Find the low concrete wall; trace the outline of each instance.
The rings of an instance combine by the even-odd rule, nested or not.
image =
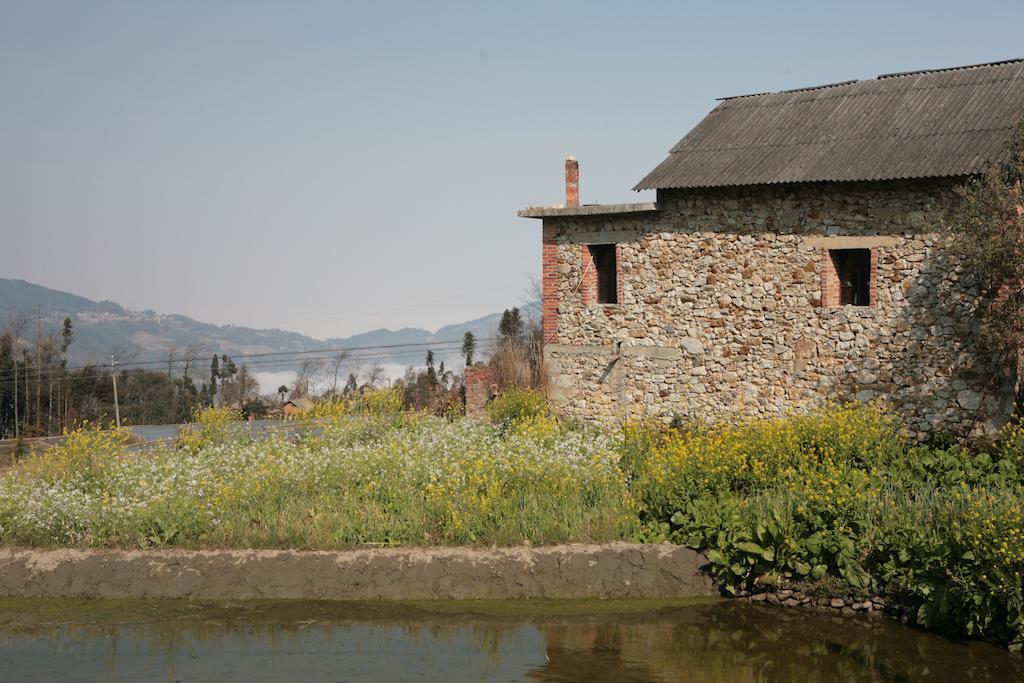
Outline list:
[[[475,599],[658,598],[717,595],[711,581],[699,569],[706,560],[691,549],[675,546],[616,543],[607,545],[575,545],[478,549],[474,548],[416,548],[325,551],[226,550],[222,551],[150,550],[0,549],[0,597],[259,599],[411,600],[422,599]]]

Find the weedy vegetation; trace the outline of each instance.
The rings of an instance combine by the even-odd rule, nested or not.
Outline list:
[[[714,425],[629,424],[619,431],[559,423],[537,392],[511,389],[489,406],[487,419],[453,418],[403,412],[401,391],[383,390],[315,407],[311,426],[301,435],[280,433],[255,441],[230,410],[204,410],[175,446],[133,450],[126,432],[86,424],[49,452],[22,460],[0,479],[0,543],[11,545],[114,547],[344,548],[365,544],[510,544],[632,540],[686,544],[704,551],[723,590],[738,594],[780,584],[885,597],[915,607],[918,624],[970,635],[1000,638],[1020,650],[1024,635],[1024,426],[1011,423],[993,447],[970,450],[959,445],[925,446],[907,441],[894,418],[878,405],[829,406],[813,413]]]
[[[128,449],[126,432],[86,425],[49,452],[25,461],[0,480],[0,542],[20,545],[242,547],[340,548],[363,544],[507,544],[613,540],[630,536],[637,522],[618,462],[616,438],[590,430],[561,431],[556,423],[527,418],[494,423],[401,413],[401,397],[383,390],[355,405],[338,403],[319,412],[316,426],[300,437],[280,434],[256,441],[223,409],[206,409],[183,434],[180,446],[141,451]]]
[[[879,406],[832,406],[810,414],[746,421],[739,424],[672,429],[652,424],[627,426],[623,448],[623,464],[641,520],[640,538],[651,542],[670,541],[704,549],[723,589],[736,594],[768,585],[805,585],[837,579],[848,593],[882,595],[917,608],[916,621],[925,626],[1006,639],[1018,650],[1024,642],[1024,582],[1024,491],[1022,477],[1024,430],[1018,425],[1008,426],[996,447],[976,453],[956,445],[938,449],[909,443],[901,434],[894,419]]]

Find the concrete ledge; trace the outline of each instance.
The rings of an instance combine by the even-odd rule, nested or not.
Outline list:
[[[829,249],[857,249],[893,246],[899,244],[900,238],[893,236],[813,236],[805,238],[805,242],[811,247]]]
[[[648,212],[657,211],[656,203],[650,202],[648,203],[601,204],[584,205],[577,207],[555,206],[543,206],[531,207],[518,211],[518,216],[532,218],[563,217],[591,216]]]
[[[0,597],[259,599],[409,600],[424,599],[570,599],[667,598],[718,595],[711,581],[699,568],[707,562],[699,553],[681,546],[618,544],[495,548],[414,548],[323,551],[227,550],[220,551],[150,550],[0,549]]]

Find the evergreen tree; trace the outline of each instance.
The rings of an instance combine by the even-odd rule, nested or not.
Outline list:
[[[432,350],[428,350],[426,357],[426,374],[428,383],[432,386],[437,385],[438,383],[437,373],[434,364],[434,355]]]
[[[524,323],[520,311],[516,306],[511,309],[507,309],[503,312],[501,320],[499,324],[499,335],[502,341],[513,343],[520,341],[523,335],[524,327]]]
[[[62,367],[66,366],[66,355],[74,336],[72,321],[66,317],[63,322],[61,334],[61,343]]]
[[[471,367],[473,364],[473,358],[476,347],[475,335],[468,330],[464,335],[462,348],[462,352],[465,357],[465,363],[466,367]]]
[[[238,370],[231,357],[222,354],[221,359],[221,363],[220,376],[222,380],[222,391],[223,387],[224,381],[229,381],[237,374]]]

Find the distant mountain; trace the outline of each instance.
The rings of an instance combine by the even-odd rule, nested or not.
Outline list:
[[[279,329],[262,329],[205,323],[180,315],[132,311],[110,301],[95,301],[20,280],[0,278],[0,328],[19,315],[33,315],[39,310],[45,326],[51,329],[58,328],[65,317],[71,318],[76,333],[70,350],[68,363],[72,366],[104,361],[115,351],[121,358],[137,361],[155,360],[165,356],[171,346],[181,349],[191,344],[202,344],[204,356],[224,354],[239,356],[252,354],[318,350],[328,348],[373,348],[373,363],[402,365],[421,365],[427,346],[410,349],[398,345],[436,343],[461,339],[466,331],[470,331],[482,341],[495,333],[502,313],[495,313],[473,320],[442,327],[435,332],[417,328],[380,329],[354,335],[323,340]],[[437,350],[438,363],[443,360],[450,365],[461,355],[456,351]],[[536,302],[520,307],[529,315],[536,314],[540,306]],[[30,337],[35,333],[33,324],[27,326],[23,336]]]

